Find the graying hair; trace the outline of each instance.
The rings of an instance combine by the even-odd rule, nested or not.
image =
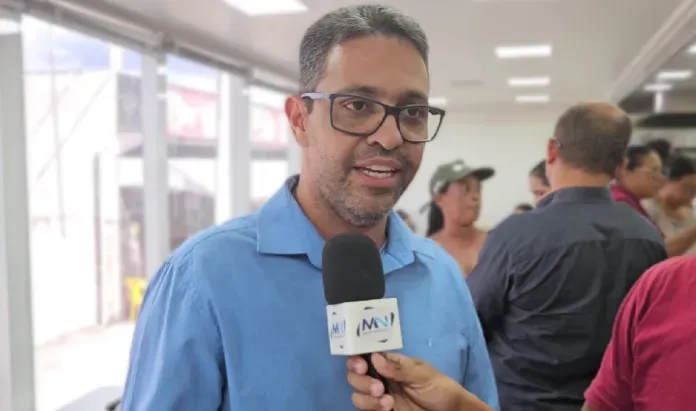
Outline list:
[[[334,47],[348,40],[375,35],[390,36],[410,42],[417,49],[427,66],[428,62],[429,47],[426,34],[415,20],[390,6],[380,5],[359,5],[340,8],[325,15],[308,28],[301,42],[299,59],[300,65],[300,93],[313,92],[324,74],[328,56]]]

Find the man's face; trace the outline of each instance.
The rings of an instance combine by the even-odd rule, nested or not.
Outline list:
[[[304,130],[294,129],[297,137],[304,150],[304,171],[313,174],[317,196],[341,218],[356,227],[370,227],[385,217],[409,185],[421,163],[425,144],[412,144],[403,140],[393,116],[389,116],[375,133],[368,137],[357,137],[335,130],[331,124],[331,103],[327,100],[315,100],[311,111],[304,112]],[[410,43],[389,37],[373,36],[347,41],[336,47],[329,56],[324,77],[317,86],[317,92],[347,94],[369,97],[387,105],[398,106],[413,104],[427,104],[429,82],[427,69],[421,56]],[[334,119],[359,118],[355,113],[366,110],[365,105],[358,100],[345,99],[334,103]],[[396,170],[393,172],[379,172],[379,170]]]

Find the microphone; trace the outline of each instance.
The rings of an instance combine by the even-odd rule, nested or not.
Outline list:
[[[328,304],[327,311],[330,351],[332,355],[348,356],[361,355],[368,363],[368,375],[381,381],[388,392],[387,380],[377,373],[371,361],[371,353],[399,349],[403,348],[397,298],[385,298],[385,280],[380,253],[375,243],[369,238],[361,234],[341,234],[327,241],[323,249],[322,262],[322,272],[325,297]]]

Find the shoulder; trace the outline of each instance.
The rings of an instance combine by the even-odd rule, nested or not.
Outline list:
[[[673,301],[677,299],[680,293],[691,297],[696,290],[696,255],[683,255],[685,256],[676,257],[665,260],[653,266],[640,277],[634,286],[635,298],[645,302],[647,304],[663,299]]]
[[[182,281],[196,287],[203,293],[212,293],[211,284],[218,283],[224,278],[229,278],[227,271],[231,267],[246,263],[257,255],[257,214],[250,214],[204,230],[188,239],[168,257],[157,276],[175,276],[180,277]]]
[[[234,219],[224,223],[202,231],[188,239],[172,253],[168,260],[169,263],[176,266],[183,266],[203,257],[215,257],[221,254],[229,254],[231,250],[240,251],[255,249],[257,240],[257,214],[251,214],[246,216]]]

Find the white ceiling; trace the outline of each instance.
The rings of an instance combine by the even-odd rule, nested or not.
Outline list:
[[[499,111],[501,107],[513,107],[516,91],[507,87],[506,78],[513,76],[550,76],[552,83],[549,89],[553,105],[566,105],[582,100],[603,99],[622,72],[681,2],[675,0],[382,0],[416,17],[429,35],[432,51],[431,60],[432,96],[448,98],[449,108],[465,111]],[[248,17],[231,8],[222,0],[90,0],[92,4],[104,2],[168,23],[168,27],[232,44],[292,72],[297,72],[297,50],[303,31],[323,13],[343,5],[365,3],[360,0],[305,0],[309,13],[292,16]],[[494,47],[501,44],[533,44],[551,43],[555,49],[551,59],[500,61],[494,56]]]

